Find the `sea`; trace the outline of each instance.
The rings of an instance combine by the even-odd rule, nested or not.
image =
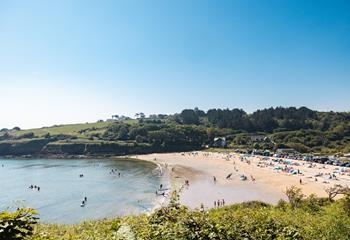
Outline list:
[[[47,223],[61,223],[68,224],[81,222],[85,220],[101,219],[148,212],[160,201],[162,196],[156,195],[156,191],[164,181],[158,166],[154,163],[125,158],[111,159],[0,159],[0,211],[9,210],[14,210],[20,207],[29,207],[38,211],[39,221]]]

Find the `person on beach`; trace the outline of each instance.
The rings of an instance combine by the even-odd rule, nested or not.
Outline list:
[[[214,202],[214,208],[218,207],[217,206],[217,204],[215,200]]]
[[[302,179],[301,178],[299,182],[300,182],[301,185],[302,183]]]
[[[222,206],[225,206],[225,201],[226,200],[222,199]]]
[[[84,201],[86,202],[87,201],[87,197],[84,197]]]
[[[217,180],[215,176],[213,176],[214,183],[216,183]]]
[[[160,188],[158,189],[162,189],[163,185],[164,184],[160,184]]]
[[[40,187],[38,185],[37,190],[40,191]]]

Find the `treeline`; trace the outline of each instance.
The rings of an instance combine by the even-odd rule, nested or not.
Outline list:
[[[118,140],[123,141],[135,141],[138,143],[147,143],[156,148],[160,147],[165,148],[176,148],[180,149],[183,147],[192,147],[196,148],[202,146],[208,139],[206,128],[202,126],[179,125],[170,122],[154,121],[142,121],[136,124],[117,123],[110,125],[102,135],[95,135],[98,139],[112,141]]]
[[[175,121],[182,124],[193,124],[198,125],[203,124],[209,126],[214,126],[220,128],[227,128],[249,132],[266,132],[268,133],[284,131],[292,131],[304,129],[310,129],[324,131],[332,130],[343,131],[348,135],[350,131],[350,113],[342,112],[319,112],[311,110],[305,107],[296,108],[294,107],[285,108],[281,107],[273,108],[258,110],[250,114],[241,109],[211,109],[205,112],[197,108],[193,109],[185,109],[180,114],[174,115]]]
[[[10,130],[0,131],[0,155],[51,154],[70,154],[74,155],[91,154],[113,154],[118,155],[157,152],[184,151],[201,149],[207,146],[213,146],[214,139],[218,137],[225,137],[225,145],[231,148],[237,148],[245,150],[253,149],[274,150],[278,148],[293,148],[302,153],[314,152],[319,153],[325,153],[350,152],[350,113],[342,112],[320,112],[311,110],[305,107],[298,108],[292,107],[286,108],[279,107],[259,110],[249,114],[241,109],[210,109],[206,112],[197,108],[193,109],[186,109],[177,114],[169,115],[160,114],[147,117],[140,112],[136,120],[122,120],[118,119],[101,127],[86,127],[66,132],[50,131],[50,128],[45,128],[45,134],[40,134],[28,131]]]
[[[176,114],[171,117],[176,123],[185,125],[190,124],[198,126],[205,126],[209,129],[216,129],[216,133],[218,133],[225,137],[231,147],[237,147],[274,150],[278,148],[293,148],[302,153],[313,152],[333,153],[350,151],[350,112],[319,112],[303,107],[298,108],[292,107],[286,108],[278,107],[268,109],[258,110],[250,114],[241,109],[211,109],[205,112],[197,108],[183,110],[180,114]],[[268,137],[263,141],[257,141],[253,139],[257,135]]]

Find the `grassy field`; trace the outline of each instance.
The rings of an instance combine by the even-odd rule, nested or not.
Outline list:
[[[50,127],[45,127],[41,128],[24,130],[16,131],[14,134],[18,136],[21,135],[32,132],[33,133],[37,136],[43,136],[48,133],[51,135],[63,134],[72,135],[76,135],[74,136],[82,135],[78,132],[87,129],[96,128],[96,131],[107,128],[111,123],[112,122],[97,122],[95,123],[89,123],[75,124],[61,125],[57,125]]]
[[[59,125],[55,125],[50,127],[46,127],[33,129],[28,129],[17,131],[13,131],[12,134],[16,136],[18,136],[29,133],[34,133],[34,135],[39,137],[43,136],[47,134],[53,135],[64,134],[68,135],[77,136],[82,135],[80,131],[88,129],[90,134],[95,133],[99,133],[106,129],[108,126],[112,124],[112,122],[97,122],[93,123],[85,123],[73,124]],[[123,121],[124,123],[129,124],[133,124],[137,123],[137,120],[130,119],[132,120],[127,120]]]

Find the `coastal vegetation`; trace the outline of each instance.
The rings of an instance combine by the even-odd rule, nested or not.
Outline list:
[[[286,108],[278,107],[255,111],[251,115],[240,109],[211,109],[206,112],[198,109],[185,109],[181,113],[170,115],[151,115],[147,117],[142,113],[138,113],[136,119],[124,118],[120,119],[116,118],[112,121],[99,121],[95,123],[62,125],[37,129],[21,130],[17,127],[12,129],[1,129],[0,134],[0,155],[83,155],[116,155],[137,154],[155,152],[185,151],[202,149],[206,146],[211,146],[216,137],[224,137],[228,147],[247,150],[252,149],[275,150],[279,148],[292,148],[302,153],[345,153],[350,152],[350,113],[344,112],[320,112],[311,110],[305,107],[298,108],[292,107]]]
[[[255,201],[231,205],[220,208],[191,210],[179,204],[176,192],[175,191],[168,206],[159,209],[150,214],[121,217],[113,219],[92,221],[88,221],[73,225],[64,225],[36,223],[32,216],[21,221],[27,221],[26,239],[38,240],[59,239],[160,239],[291,239],[350,239],[350,197],[346,193],[343,198],[336,200],[330,200],[326,198],[318,198],[313,195],[305,197],[298,188],[292,187],[286,190],[289,202],[282,200],[275,206]],[[4,226],[9,226],[8,222],[12,220],[11,228],[23,229],[22,225],[17,227],[18,221],[13,221],[22,215],[15,213],[1,213],[0,218],[0,239],[15,239],[17,235],[13,232],[5,238],[3,232]]]

